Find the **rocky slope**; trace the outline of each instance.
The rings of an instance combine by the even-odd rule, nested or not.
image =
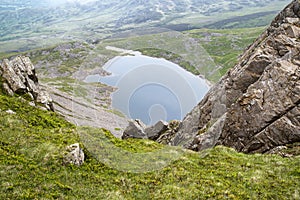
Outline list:
[[[74,86],[74,94],[66,93],[53,87],[48,86],[50,95],[52,96],[56,112],[64,116],[66,120],[78,126],[87,126],[100,128],[104,128],[110,131],[115,137],[120,138],[122,134],[128,124],[128,118],[122,117],[110,110],[104,109],[101,105],[97,104],[97,94],[99,97],[99,88],[91,86],[87,86],[91,92],[90,94],[87,94],[86,98],[76,96],[76,89]]]
[[[5,58],[0,65],[0,85],[4,92],[11,96],[18,95],[30,101],[30,105],[57,112],[63,116],[70,122],[79,126],[89,126],[107,129],[117,137],[121,137],[122,130],[124,130],[128,123],[127,119],[118,115],[108,108],[104,108],[105,103],[109,100],[102,101],[102,98],[110,95],[113,90],[111,87],[98,86],[97,84],[85,84],[79,81],[73,81],[70,79],[65,78],[68,85],[68,89],[63,90],[61,87],[65,84],[61,82],[55,82],[55,72],[53,79],[55,85],[51,85],[52,82],[44,83],[40,83],[36,73],[36,69],[29,58],[25,56],[18,56],[9,60]]]
[[[179,130],[171,142],[172,145],[181,145],[187,148],[198,151],[218,144],[233,147],[239,151],[250,153],[255,152],[266,152],[278,146],[294,143],[300,141],[300,39],[300,17],[299,0],[294,0],[275,18],[271,25],[244,53],[239,60],[238,64],[223,77],[209,92],[206,96],[185,118],[181,124]]]

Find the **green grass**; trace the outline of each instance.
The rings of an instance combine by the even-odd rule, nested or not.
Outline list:
[[[200,40],[200,43],[207,52],[209,56],[213,58],[215,64],[220,67],[220,69],[210,74],[207,78],[213,82],[217,81],[220,76],[222,76],[231,68],[237,63],[238,58],[249,45],[253,43],[258,36],[265,30],[265,27],[257,27],[255,28],[228,29],[217,30],[219,29],[198,29],[186,32],[189,36]]]
[[[14,52],[14,53],[0,52],[0,60],[6,59],[10,57],[19,55],[19,53]]]
[[[210,150],[198,153],[182,150],[178,148],[168,147],[146,140],[140,140],[132,139],[123,141],[114,137],[106,130],[85,127],[81,128],[76,128],[54,113],[39,110],[24,103],[17,98],[0,95],[0,199],[226,199],[299,199],[300,177],[300,157],[285,158],[275,155],[246,155],[225,147],[220,146]],[[86,154],[86,162],[80,167],[62,164],[63,156],[65,147],[79,141]],[[136,173],[133,168],[136,163],[125,163],[132,161],[138,161],[134,159],[142,159],[148,164],[152,162],[153,166],[158,161],[169,159],[173,162],[166,163],[162,162],[161,167],[152,172],[145,169],[145,173]],[[106,160],[111,159],[117,164],[127,167],[131,167],[132,173],[128,170],[118,171],[117,166]],[[155,160],[147,159],[146,155],[156,155]],[[9,109],[16,111],[15,115],[5,113]],[[174,155],[179,156],[172,160]],[[160,154],[156,152],[164,152]]]

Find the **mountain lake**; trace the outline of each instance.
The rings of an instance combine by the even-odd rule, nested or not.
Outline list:
[[[141,119],[145,124],[150,125],[155,123],[160,120],[168,121],[176,119],[181,120],[203,98],[210,88],[205,79],[196,76],[182,68],[178,65],[161,58],[155,58],[138,54],[132,56],[117,56],[105,64],[103,68],[112,74],[110,76],[90,75],[86,77],[85,82],[100,82],[118,88],[112,95],[112,106],[123,113],[128,117],[132,119]]]

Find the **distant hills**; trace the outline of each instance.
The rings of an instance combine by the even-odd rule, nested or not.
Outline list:
[[[148,32],[146,28],[156,29],[159,32],[169,29],[179,31],[205,27],[212,28],[224,28],[249,27],[267,25],[277,12],[283,8],[290,0],[265,0],[261,1],[257,0],[214,0],[210,1],[198,0],[105,0],[87,0],[83,1],[71,0],[45,0],[41,1],[33,0],[12,1],[5,0],[0,2],[0,52],[18,51],[22,51],[41,46],[48,46],[54,43],[59,43],[68,40],[96,40],[110,37],[123,32],[134,31],[141,27],[144,32]]]

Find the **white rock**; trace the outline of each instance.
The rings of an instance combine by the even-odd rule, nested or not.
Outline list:
[[[11,110],[7,110],[6,113],[11,114],[15,114],[17,113]]]
[[[67,149],[68,153],[65,155],[64,160],[64,164],[73,164],[79,166],[83,164],[84,162],[84,153],[80,147],[78,142],[67,147]]]

